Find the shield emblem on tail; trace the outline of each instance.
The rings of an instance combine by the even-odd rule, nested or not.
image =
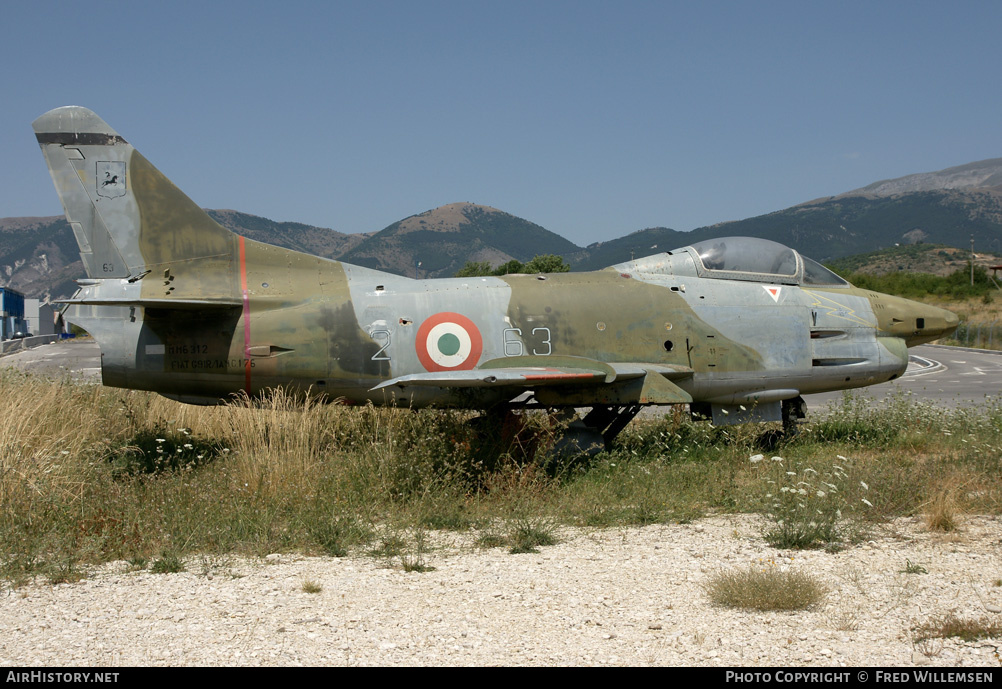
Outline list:
[[[96,165],[96,182],[97,194],[102,197],[111,198],[124,196],[126,192],[126,163],[122,161],[98,161]]]

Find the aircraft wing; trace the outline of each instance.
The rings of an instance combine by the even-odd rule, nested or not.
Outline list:
[[[570,402],[595,396],[587,390],[597,387],[603,391],[600,396],[614,392],[616,397],[626,396],[642,403],[663,404],[690,403],[692,397],[668,379],[690,377],[693,371],[685,367],[635,363],[607,363],[581,357],[556,357],[524,356],[490,360],[476,369],[408,374],[384,382],[371,389],[376,390],[392,387],[427,386],[450,388],[507,387],[537,390],[546,389],[545,398]],[[568,393],[550,389],[568,387]]]
[[[403,387],[418,385],[451,388],[506,386],[514,386],[530,388],[539,385],[584,384],[603,383],[607,374],[603,371],[591,371],[580,369],[550,368],[513,368],[479,369],[460,371],[430,372],[401,376],[382,383],[371,389],[376,390],[394,386]]]

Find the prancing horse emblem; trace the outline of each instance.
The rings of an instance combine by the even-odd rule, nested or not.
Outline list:
[[[99,196],[110,198],[124,196],[126,192],[126,163],[121,161],[98,161],[96,165],[96,189]]]

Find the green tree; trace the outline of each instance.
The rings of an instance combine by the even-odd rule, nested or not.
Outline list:
[[[566,264],[561,256],[548,254],[536,256],[526,264],[514,259],[492,269],[489,262],[480,262],[468,261],[454,276],[458,277],[499,276],[520,273],[532,274],[541,273],[557,273],[570,271],[570,265]]]
[[[468,277],[487,276],[492,275],[492,270],[489,262],[480,262],[468,261],[455,275],[455,277]]]
[[[513,258],[512,260],[499,266],[493,270],[491,274],[497,276],[522,273],[526,272],[525,265],[521,262]]]
[[[558,273],[570,271],[570,266],[566,264],[561,256],[550,254],[538,255],[525,265],[524,273]]]

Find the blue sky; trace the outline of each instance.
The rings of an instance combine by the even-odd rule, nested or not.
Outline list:
[[[499,1],[233,2],[15,2],[0,3],[0,186],[0,216],[62,214],[29,123],[52,107],[74,104],[92,108],[199,204],[357,232],[375,231],[409,215],[458,200],[482,203],[524,217],[579,244],[608,240],[653,225],[683,230],[758,215],[888,178],[1002,156],[1002,88],[997,77],[1002,51],[1002,2],[685,2]]]

